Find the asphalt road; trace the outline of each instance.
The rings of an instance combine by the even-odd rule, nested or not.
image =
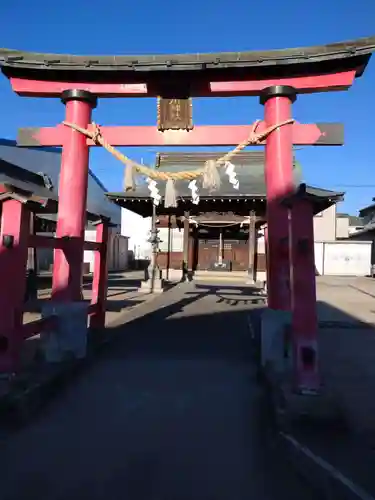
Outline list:
[[[241,300],[228,301],[224,292],[185,296],[177,305],[159,311],[122,327],[121,339],[110,347],[96,364],[65,390],[29,425],[5,439],[0,448],[0,500],[6,500],[108,500],[240,500],[313,499],[307,486],[298,479],[273,448],[263,403],[262,389],[256,379],[246,318],[252,306]]]

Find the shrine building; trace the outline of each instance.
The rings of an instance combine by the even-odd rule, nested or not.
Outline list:
[[[253,281],[265,281],[266,261],[264,238],[260,229],[266,225],[266,191],[264,169],[264,152],[244,151],[237,154],[232,160],[238,182],[238,190],[230,183],[224,168],[219,169],[221,180],[221,188],[213,193],[199,187],[199,203],[193,204],[188,180],[175,181],[178,200],[177,207],[164,208],[164,197],[165,183],[157,184],[162,199],[156,208],[157,224],[160,240],[157,264],[163,271],[163,276],[172,279],[181,276],[181,270],[198,275],[208,272],[229,272],[249,278]],[[209,160],[219,158],[224,153],[190,152],[167,152],[157,154],[156,169],[169,173],[200,168]],[[301,166],[295,158],[293,164],[295,190],[312,202],[314,215],[343,200],[343,193],[303,185]],[[147,184],[140,182],[135,191],[108,193],[108,198],[120,206],[145,217],[152,217],[153,203]]]

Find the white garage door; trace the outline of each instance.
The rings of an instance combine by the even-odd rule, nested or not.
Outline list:
[[[315,266],[318,274],[321,275],[323,274],[323,249],[324,243],[320,242],[315,242],[314,247]]]
[[[370,274],[371,262],[371,243],[366,242],[362,243],[336,243],[325,243],[324,254],[324,274],[329,275],[352,276],[365,276]]]

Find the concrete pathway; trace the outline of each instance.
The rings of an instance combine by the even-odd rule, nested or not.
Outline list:
[[[129,272],[110,273],[108,277],[107,309],[106,316],[106,326],[110,326],[114,322],[120,317],[134,308],[144,304],[154,298],[154,294],[140,294],[138,290],[144,277],[144,273],[140,271],[127,271]],[[48,286],[53,278],[47,275],[42,287],[38,291],[38,300],[29,302],[25,306],[25,311],[23,316],[24,324],[41,319],[41,312],[44,302],[50,300],[51,296],[51,289]],[[21,366],[26,370],[37,362],[38,354],[40,343],[40,336],[39,334],[25,340],[21,352]],[[89,305],[91,301],[92,287],[92,276],[86,276],[83,288],[83,296]],[[0,382],[0,394],[1,392],[1,380]]]
[[[285,498],[289,500],[312,499],[311,494],[272,447],[261,387],[257,385],[247,324],[248,313],[256,306],[250,302],[249,290],[225,285],[225,289],[215,286],[189,284],[170,291],[142,308],[149,309],[146,315],[130,320],[128,312],[126,326],[118,326],[119,338],[94,366],[57,397],[43,412],[41,416],[27,427],[5,438],[0,446],[1,500],[67,500],[125,499],[134,500],[270,500]]]
[[[346,425],[343,429],[331,426],[327,429],[309,427],[293,434],[303,446],[307,446],[312,452],[336,468],[340,473],[375,497],[375,424],[375,279],[360,277],[344,277],[324,276],[317,279],[318,314],[320,320],[319,341],[320,367],[326,392],[330,393],[339,405]],[[355,495],[351,498],[371,498],[364,495]]]
[[[366,433],[371,442],[375,446],[375,331],[375,280],[368,278],[321,277],[317,281],[318,313],[321,326],[319,333],[319,338],[321,369],[326,386],[338,401],[350,428],[361,434]]]
[[[148,300],[149,296],[137,293],[144,276],[144,272],[140,271],[129,271],[127,272],[109,273],[108,278],[108,284],[106,324],[109,324],[123,311]],[[47,276],[38,291],[38,300],[25,304],[24,323],[26,323],[37,320],[41,318],[41,310],[44,301],[50,300],[51,294],[50,281],[53,279]],[[92,292],[92,275],[85,277],[83,288],[83,296],[86,301],[91,302]]]

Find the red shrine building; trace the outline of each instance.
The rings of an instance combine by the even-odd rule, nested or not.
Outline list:
[[[266,268],[265,246],[258,244],[259,229],[265,226],[267,222],[266,212],[267,204],[263,152],[247,151],[237,154],[233,161],[239,188],[235,190],[230,183],[224,169],[220,169],[221,181],[221,189],[213,194],[201,188],[199,205],[190,204],[191,195],[187,181],[177,181],[178,204],[176,208],[165,209],[162,203],[156,208],[157,224],[160,239],[157,263],[166,278],[180,277],[186,261],[188,272],[192,275],[208,271],[220,273],[231,272],[255,282],[265,280]],[[174,172],[201,168],[205,161],[223,156],[221,152],[209,153],[192,152],[186,153],[172,152],[157,154],[156,169],[165,172]],[[310,186],[304,187],[301,180],[302,175],[300,164],[294,159],[293,166],[293,175],[295,190],[302,186],[305,191],[304,196],[312,203],[314,215],[343,199],[344,194]],[[152,200],[147,185],[143,183],[133,192],[116,192],[106,194],[115,203],[144,217],[152,215]],[[165,184],[161,184],[160,193],[164,197]]]

